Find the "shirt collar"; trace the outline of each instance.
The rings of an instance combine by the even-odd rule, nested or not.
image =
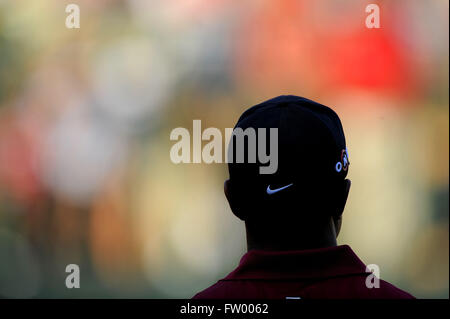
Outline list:
[[[366,268],[364,264],[356,255],[348,245],[341,245],[341,246],[295,251],[274,251],[252,250],[248,252],[241,258],[239,266],[222,280],[261,279],[303,279],[322,278],[351,275],[360,274],[365,274]]]

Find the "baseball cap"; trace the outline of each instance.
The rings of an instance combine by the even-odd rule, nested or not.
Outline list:
[[[271,99],[251,107],[241,115],[235,127],[244,130],[248,128],[255,129],[258,141],[260,133],[270,135],[270,128],[277,128],[278,134],[278,149],[270,150],[269,138],[266,136],[266,152],[278,151],[278,165],[276,171],[272,174],[261,174],[260,167],[266,165],[257,159],[254,164],[247,161],[240,163],[233,161],[228,164],[234,200],[231,204],[235,209],[244,212],[279,209],[296,210],[296,206],[308,205],[318,207],[328,202],[345,178],[348,172],[349,163],[345,137],[341,122],[337,114],[329,107],[302,97],[290,95],[283,95]],[[235,150],[235,144],[232,139],[228,148]],[[244,146],[248,151],[248,143]]]

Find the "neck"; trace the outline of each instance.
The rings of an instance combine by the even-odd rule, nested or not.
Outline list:
[[[313,249],[337,246],[336,233],[335,228],[331,221],[330,223],[321,227],[306,227],[302,229],[298,228],[294,229],[290,227],[283,227],[277,228],[272,225],[267,228],[263,227],[260,225],[253,225],[246,223],[247,243],[247,247],[248,251],[253,250],[264,250],[279,251],[300,250]]]

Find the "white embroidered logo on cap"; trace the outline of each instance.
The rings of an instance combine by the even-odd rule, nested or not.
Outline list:
[[[335,164],[335,169],[338,173],[342,171],[342,170],[347,171],[349,165],[348,154],[347,148],[345,149],[343,149],[341,153],[341,160]]]
[[[273,189],[270,188],[270,185],[268,185],[267,190],[266,189],[267,194],[271,195],[287,188],[293,185],[293,183],[292,183],[290,184],[289,184],[285,186],[279,188]]]

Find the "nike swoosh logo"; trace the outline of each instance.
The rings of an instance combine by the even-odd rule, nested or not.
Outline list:
[[[266,192],[270,195],[276,193],[289,187],[293,185],[293,183],[290,184],[276,189],[270,189],[270,185],[268,185]]]

